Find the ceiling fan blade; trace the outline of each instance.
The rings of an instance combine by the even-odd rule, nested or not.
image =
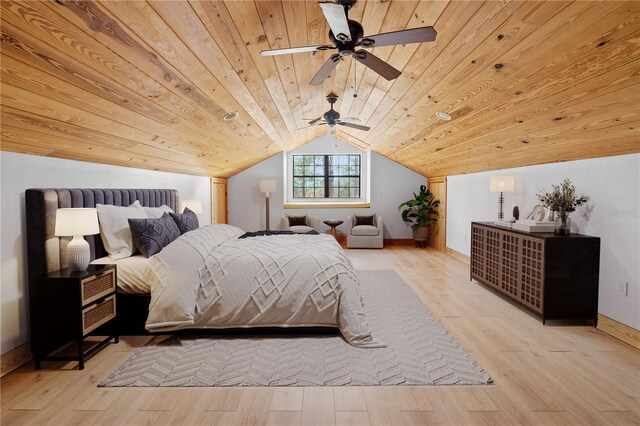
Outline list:
[[[344,6],[336,3],[325,2],[323,3],[318,3],[336,39],[340,41],[347,41],[351,40],[351,35],[347,18],[344,8]]]
[[[338,124],[347,127],[348,127],[360,130],[366,131],[370,130],[370,127],[356,124],[352,123],[347,123],[340,121],[336,123]]]
[[[357,117],[346,117],[344,118],[340,118],[340,121],[344,122],[355,121],[362,121]]]
[[[364,47],[374,47],[394,45],[435,41],[437,34],[433,27],[429,26],[430,27],[424,27],[398,31],[374,35],[363,37],[361,44]],[[369,45],[368,40],[373,40],[373,44]]]
[[[314,119],[308,122],[308,125],[313,125],[320,121],[321,119],[322,121],[322,117],[320,117],[315,119]]]
[[[337,65],[341,58],[339,54],[334,54],[326,61],[317,73],[310,82],[310,85],[319,85],[323,83],[323,81],[327,78]]]
[[[319,123],[311,124],[310,124],[306,126],[299,128],[293,129],[296,130],[302,130],[307,129],[311,127],[322,125],[326,125],[328,123],[324,122],[317,122]]]
[[[392,80],[398,77],[401,73],[401,72],[379,58],[369,52],[362,50],[358,50],[353,57],[357,60],[377,73],[383,77],[388,80]]]
[[[271,56],[289,54],[307,52],[323,51],[336,48],[332,46],[322,45],[317,46],[307,46],[287,48],[268,50],[261,51],[261,56]]]

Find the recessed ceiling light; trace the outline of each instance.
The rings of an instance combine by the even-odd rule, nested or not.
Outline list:
[[[444,121],[450,121],[452,118],[448,113],[444,112],[437,112],[436,115],[437,118]]]
[[[225,114],[223,118],[225,121],[229,121],[235,119],[238,115],[240,113],[236,112],[231,112],[226,114]]]

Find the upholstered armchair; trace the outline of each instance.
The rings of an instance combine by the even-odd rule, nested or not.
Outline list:
[[[291,231],[295,233],[306,233],[312,230],[315,230],[320,233],[322,228],[322,222],[320,218],[315,217],[307,215],[295,215],[291,215],[292,218],[300,218],[306,216],[306,225],[301,224],[289,226],[289,216],[285,215],[281,217],[280,226],[279,225],[280,230]]]
[[[384,228],[382,216],[375,214],[374,216],[375,220],[373,225],[369,224],[356,224],[356,216],[349,216],[345,224],[347,227],[347,248],[383,248],[384,242],[384,238],[383,234]]]

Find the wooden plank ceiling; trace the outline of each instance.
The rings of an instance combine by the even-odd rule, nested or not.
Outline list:
[[[366,35],[433,24],[439,34],[435,43],[375,48],[373,52],[404,72],[398,79],[389,82],[347,58],[321,87],[307,84],[331,52],[268,57],[258,55],[264,49],[328,43],[328,27],[316,2],[262,1],[122,1],[94,2],[61,0],[36,2],[2,1],[2,150],[209,176],[227,177],[279,151],[293,149],[326,132],[326,126],[306,128],[304,118],[318,117],[329,108],[324,98],[332,90],[341,97],[335,108],[344,116],[356,116],[372,130],[367,132],[341,128],[337,137],[358,147],[377,151],[427,176],[447,175],[640,151],[640,2],[530,1],[358,1],[349,17],[362,23]],[[436,120],[437,110],[453,115],[451,122]],[[222,120],[226,112],[240,112],[235,121]]]

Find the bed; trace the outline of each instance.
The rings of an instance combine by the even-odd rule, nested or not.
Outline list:
[[[117,328],[121,335],[141,335],[151,333],[200,332],[204,329],[259,329],[311,327],[325,329],[338,327],[348,342],[357,347],[378,347],[384,345],[374,339],[368,327],[362,308],[357,279],[345,254],[333,238],[327,235],[280,235],[239,239],[242,230],[228,225],[210,225],[186,233],[147,260],[146,279],[151,293],[144,293],[144,286],[119,289],[117,297]],[[56,209],[67,207],[93,207],[97,204],[127,206],[137,200],[144,206],[155,207],[166,205],[177,211],[178,191],[167,189],[29,189],[25,193],[29,279],[65,266],[64,253],[66,241],[53,235]],[[91,259],[105,262],[106,253],[99,234],[85,237],[91,248]],[[132,263],[138,271],[145,261],[133,257],[123,263]]]

